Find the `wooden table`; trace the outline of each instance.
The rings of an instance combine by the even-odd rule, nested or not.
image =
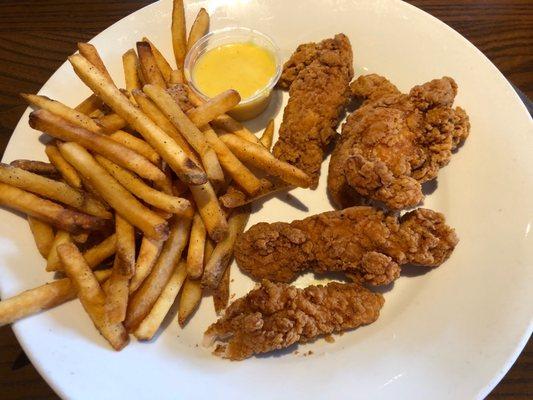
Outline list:
[[[86,41],[121,18],[151,2],[139,0],[0,0],[0,155],[2,154],[16,124],[26,107],[18,96],[19,92],[35,93],[74,50],[78,41]],[[489,57],[509,80],[529,97],[533,99],[533,0],[415,0],[410,2],[447,23],[471,41]],[[0,399],[51,399],[57,397],[28,362],[9,327],[2,327],[0,331]],[[533,345],[531,341],[511,370],[491,394],[489,398],[514,399],[533,398]]]

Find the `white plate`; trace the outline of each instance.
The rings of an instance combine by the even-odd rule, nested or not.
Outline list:
[[[202,5],[211,13],[214,29],[229,26],[248,26],[272,35],[286,58],[299,43],[326,38],[340,31],[348,35],[354,48],[356,73],[376,72],[385,75],[405,91],[416,84],[445,75],[455,77],[460,89],[456,102],[468,111],[472,125],[471,136],[438,177],[438,189],[426,199],[425,206],[444,212],[450,225],[455,227],[461,240],[449,262],[425,274],[401,277],[387,296],[381,318],[374,324],[337,337],[332,345],[322,340],[299,348],[299,355],[287,354],[231,362],[216,358],[199,345],[203,331],[215,318],[210,299],[204,299],[200,311],[183,331],[173,319],[152,344],[133,342],[121,353],[115,353],[99,335],[77,301],[16,323],[13,329],[31,360],[50,385],[64,398],[123,398],[275,398],[420,398],[449,399],[481,397],[488,393],[508,370],[532,331],[533,247],[531,228],[533,213],[533,125],[527,111],[507,81],[476,48],[444,24],[417,9],[399,1],[336,0],[288,1],[212,0],[186,3],[189,23]],[[50,280],[24,220],[15,214],[1,210],[0,283],[2,296],[8,296]],[[171,60],[169,29],[171,0],[150,5],[120,21],[93,39],[116,81],[122,83],[121,54],[145,34],[152,39]],[[278,199],[270,200],[249,222],[288,220],[331,209],[325,194],[326,161],[317,191],[298,190],[293,193],[310,211],[299,210]],[[43,87],[41,93],[74,105],[89,93],[76,77],[68,64],[64,64]],[[18,158],[45,159],[43,147],[27,123],[27,111],[16,129],[3,158],[6,162]],[[241,295],[253,285],[234,268],[232,291]],[[282,113],[275,107],[269,111],[277,113],[277,127]],[[312,277],[306,276],[298,284],[310,283]],[[301,354],[311,349],[315,353],[305,357]]]

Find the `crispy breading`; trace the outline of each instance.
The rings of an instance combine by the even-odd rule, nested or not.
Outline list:
[[[328,177],[328,191],[335,205],[342,208],[361,203],[361,197],[380,202],[393,211],[414,206],[420,203],[424,197],[421,184],[436,177],[440,168],[448,164],[453,152],[468,136],[470,126],[467,114],[460,107],[451,108],[457,92],[457,86],[454,80],[448,77],[437,79],[413,88],[408,95],[400,93],[396,87],[383,77],[376,75],[359,76],[350,86],[354,95],[365,100],[361,107],[348,117],[331,158]]]
[[[307,269],[319,273],[343,271],[358,276],[360,281],[374,285],[386,285],[400,276],[400,265],[407,263],[432,267],[440,265],[448,258],[458,241],[455,231],[445,224],[444,215],[428,209],[419,209],[409,212],[400,218],[371,207],[353,207],[338,211],[327,212],[289,223],[257,223],[237,239],[234,253],[239,267],[256,279],[268,279],[273,281],[290,282]]]
[[[336,129],[349,96],[349,83],[353,76],[353,59],[351,46],[347,37],[343,34],[338,34],[332,39],[326,39],[319,43],[312,43],[300,45],[290,59],[285,63],[279,86],[285,88],[289,88],[289,100],[284,112],[283,120],[279,132],[279,139],[273,149],[273,154],[278,158],[296,166],[308,174],[313,180],[312,189],[317,187],[321,166],[326,148],[336,135]]]
[[[264,353],[285,348],[297,343],[309,342],[320,336],[343,331],[372,323],[377,319],[384,300],[382,295],[368,290],[357,284],[349,284],[332,282],[324,286],[311,286],[301,289],[285,284],[263,281],[261,285],[242,298],[236,300],[227,309],[225,315],[209,327],[205,334],[206,345],[216,340],[220,342],[215,351],[216,355],[234,360],[241,360],[256,354]]]

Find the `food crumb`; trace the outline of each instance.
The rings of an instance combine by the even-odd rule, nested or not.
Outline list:
[[[324,337],[325,341],[329,343],[334,343],[335,341],[334,337],[332,335],[328,335]]]
[[[309,355],[313,355],[315,353],[311,350],[309,350],[307,354]]]

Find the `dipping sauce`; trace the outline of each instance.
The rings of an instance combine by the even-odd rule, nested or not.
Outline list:
[[[270,99],[271,89],[268,85],[277,72],[277,66],[274,54],[267,49],[251,42],[242,42],[221,45],[207,51],[197,59],[192,68],[192,79],[197,89],[207,97],[213,97],[228,89],[235,89],[241,95],[241,103],[229,113],[240,121],[253,118],[262,112],[268,104]],[[253,101],[247,101],[254,97]]]

